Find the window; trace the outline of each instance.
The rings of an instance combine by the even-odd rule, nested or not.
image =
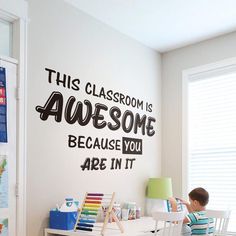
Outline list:
[[[0,19],[0,51],[0,55],[7,56],[9,56],[10,57],[12,53],[12,24],[3,20]]]
[[[210,209],[232,209],[230,226],[228,230],[232,232],[236,232],[236,139],[236,60],[234,65],[230,59],[230,62],[225,62],[207,67],[186,71],[185,76],[185,86],[187,94],[186,111],[184,114],[187,122],[186,140],[187,160],[185,167],[187,167],[187,180],[188,192],[195,187],[205,187],[210,194],[210,200],[207,207]]]

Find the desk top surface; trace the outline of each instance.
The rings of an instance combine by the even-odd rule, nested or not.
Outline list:
[[[135,220],[121,221],[121,223],[124,228],[124,232],[123,234],[120,232],[116,223],[109,223],[105,232],[105,236],[115,236],[119,235],[126,236],[135,236],[142,235],[145,233],[149,232],[155,228],[155,221],[151,218],[153,217],[143,217],[140,219]],[[99,227],[101,227],[103,223],[96,223],[95,225],[98,227],[96,231],[92,232],[82,232],[84,231],[75,232],[72,230],[66,231],[68,230],[48,229],[50,228],[45,229],[45,232],[49,234],[63,235],[74,236],[78,235],[85,236],[100,235],[100,231]]]

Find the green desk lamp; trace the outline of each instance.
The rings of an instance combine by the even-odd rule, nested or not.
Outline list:
[[[162,178],[150,178],[148,182],[147,191],[147,196],[148,198],[161,199],[168,199],[168,198],[173,196],[172,189],[172,187],[171,178],[164,177]]]
[[[171,178],[167,177],[162,177],[158,178],[149,178],[147,186],[147,194],[146,209],[146,213],[147,215],[151,215],[152,211],[156,210],[161,211],[167,211],[167,204],[166,200],[171,197],[173,196],[172,189],[172,185]]]

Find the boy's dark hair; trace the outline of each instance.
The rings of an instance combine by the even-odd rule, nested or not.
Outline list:
[[[203,188],[199,187],[200,188],[196,188],[192,190],[189,194],[190,199],[193,200],[197,200],[200,204],[202,206],[206,206],[208,204],[209,200],[209,195],[207,191]]]

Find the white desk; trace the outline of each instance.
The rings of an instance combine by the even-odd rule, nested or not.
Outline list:
[[[141,236],[150,235],[150,231],[155,229],[155,221],[151,218],[153,217],[142,217],[141,219],[125,221],[121,221],[122,224],[124,228],[124,233],[122,234],[115,223],[109,223],[105,232],[105,236]],[[94,236],[101,235],[100,231],[88,232],[79,231],[75,232],[73,230],[71,231],[52,229],[46,228],[45,231],[45,236],[57,235],[70,236]],[[96,223],[96,226],[102,226],[102,223]]]

